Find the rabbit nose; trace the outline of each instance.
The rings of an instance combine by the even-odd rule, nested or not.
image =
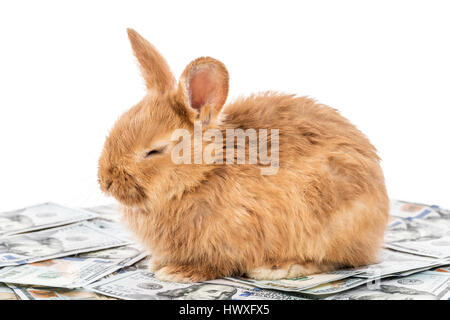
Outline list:
[[[112,186],[113,182],[112,180],[109,180],[105,182],[105,188],[108,192],[111,186]]]
[[[113,181],[109,179],[104,179],[100,178],[98,181],[102,190],[105,192],[108,192],[111,187],[113,183]]]

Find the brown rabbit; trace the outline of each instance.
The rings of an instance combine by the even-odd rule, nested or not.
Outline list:
[[[383,175],[375,149],[363,134],[335,110],[308,98],[270,92],[239,99],[223,108],[228,92],[228,73],[224,65],[215,59],[204,57],[196,59],[187,66],[177,85],[167,63],[153,46],[133,30],[128,30],[129,38],[145,79],[148,91],[142,101],[121,116],[107,138],[99,163],[99,182],[103,191],[115,197],[123,206],[124,220],[142,243],[152,252],[152,269],[159,279],[170,281],[201,281],[220,277],[245,274],[255,279],[270,279],[289,278],[332,270],[349,266],[354,267],[375,262],[387,223],[389,206]],[[174,163],[172,153],[177,143],[171,137],[176,128],[193,132],[199,120],[203,125],[202,130],[214,129],[224,133],[228,129],[279,129],[279,166],[276,174],[261,174],[262,161],[255,164],[199,163]],[[213,155],[222,160],[225,154],[218,152]],[[246,146],[246,155],[256,151]],[[266,140],[272,146],[273,140]]]

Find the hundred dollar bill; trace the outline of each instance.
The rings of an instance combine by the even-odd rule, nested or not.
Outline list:
[[[93,212],[99,216],[100,217],[104,219],[116,222],[120,222],[121,218],[121,214],[119,210],[119,205],[117,204],[111,204],[107,205],[103,205],[94,207],[84,208],[87,210]]]
[[[382,249],[380,253],[380,262],[375,264],[357,268],[361,272],[354,277],[371,278],[377,278],[418,269],[429,269],[443,264],[443,261],[431,258],[423,257],[401,252],[397,252],[392,250]]]
[[[151,272],[141,270],[139,271],[120,273],[105,280],[92,284],[89,288],[98,293],[116,298],[128,300],[161,300],[184,299],[200,300],[204,299],[223,300],[227,300],[236,295],[237,291],[236,287],[220,284],[206,284],[202,283],[190,284],[166,282],[155,279]]]
[[[127,267],[133,265],[138,262],[149,256],[149,253],[144,250],[141,245],[135,244],[131,244],[129,245],[100,250],[77,254],[75,257],[82,258],[100,259],[104,259],[114,261],[122,267]]]
[[[378,284],[367,286],[362,286],[356,289],[348,291],[326,298],[326,300],[434,300],[447,299],[450,289],[450,274],[428,271],[406,277],[383,280]]]
[[[431,206],[423,204],[420,204],[391,199],[390,202],[390,214],[397,217],[411,219],[423,219],[430,216],[434,216],[438,215],[439,207],[437,206]]]
[[[24,234],[11,236],[0,239],[0,266],[7,266],[18,265],[51,259],[92,251],[127,245],[130,241],[122,238],[118,235],[105,232],[93,223],[88,221],[84,221],[78,223],[56,228]]]
[[[28,287],[20,287],[12,284],[8,284],[13,292],[19,297],[23,300],[115,300],[117,299],[101,295],[86,289],[75,289],[51,288],[40,287],[36,286]]]
[[[420,268],[411,270],[398,273],[397,273],[393,276],[399,277],[403,277],[412,275],[418,273],[426,271],[433,271],[435,267],[434,267],[430,269],[429,267],[424,267],[426,268]]]
[[[321,284],[330,282],[354,276],[362,272],[362,271],[355,269],[351,270],[338,270],[331,272],[306,276],[303,276],[291,279],[271,280],[257,280],[249,278],[244,277],[230,278],[226,278],[226,279],[239,282],[244,283],[255,286],[260,288],[282,290],[280,291],[299,292],[303,290],[317,286]]]
[[[450,257],[450,236],[445,236],[440,238],[420,241],[413,241],[415,240],[390,243],[385,244],[385,246],[391,249],[404,252],[411,253],[417,255],[438,258],[445,258]]]
[[[223,284],[224,285],[232,286],[240,290],[239,294],[231,299],[238,300],[308,300],[307,296],[299,295],[295,295],[290,293],[286,293],[282,291],[264,289],[248,285],[249,284],[240,283],[233,281],[225,279],[218,279],[214,280],[203,282],[205,283]]]
[[[450,209],[446,208],[438,207],[437,210],[439,213],[441,217],[445,217],[450,218]]]
[[[440,299],[441,300],[446,300],[450,301],[450,291],[446,292]]]
[[[438,268],[431,270],[437,272],[441,272],[450,273],[450,265],[446,265],[448,266],[442,266]]]
[[[429,216],[425,219],[423,219],[423,223],[427,224],[434,227],[439,227],[447,231],[447,235],[450,235],[450,211],[447,209],[439,208],[437,209],[438,215],[432,215]]]
[[[389,244],[410,241],[418,242],[421,241],[437,239],[450,234],[450,227],[446,227],[439,223],[434,223],[435,219],[417,220],[415,219],[411,220],[400,218],[394,218],[389,224],[384,236],[385,243]]]
[[[4,284],[0,283],[0,300],[20,300],[20,298],[15,294],[13,290]]]
[[[96,217],[96,214],[82,209],[73,209],[65,207],[49,202],[13,211],[0,213],[0,236],[15,234],[64,225],[89,219]]]
[[[387,274],[383,275],[378,278],[362,278],[364,277],[358,278],[357,276],[344,279],[328,283],[302,291],[300,292],[308,296],[315,296],[324,298],[338,293],[344,292],[360,287],[364,285],[370,287],[376,286],[377,283],[382,279],[386,278],[393,279],[414,274],[428,270],[424,268],[422,269],[417,269],[402,273],[398,274]]]
[[[26,285],[36,285],[50,287],[73,288],[79,288],[85,286],[118,270],[145,258],[146,254],[141,252],[138,247],[130,245],[87,253],[76,256],[55,259],[23,265],[11,267],[7,267],[0,269],[0,282],[3,282]]]
[[[148,271],[148,259],[140,262],[134,265],[123,269],[111,275],[88,286],[88,288],[100,294],[126,300],[227,300],[231,299],[236,300],[268,300],[272,299],[285,300],[302,300],[302,298],[270,290],[265,290],[223,279],[219,279],[200,283],[190,283],[192,284],[168,282],[157,280],[152,273]]]
[[[398,278],[403,276],[407,276],[428,270],[431,267],[425,267],[427,268],[415,269],[400,273],[390,274],[387,273],[383,274],[381,273],[379,277],[360,277],[356,276],[320,285],[306,290],[303,290],[300,292],[307,295],[323,297],[347,291],[365,285],[370,286],[374,286],[380,279],[389,278]]]
[[[334,294],[352,289],[371,282],[373,281],[372,279],[364,278],[349,277],[347,278],[319,285],[315,287],[299,291],[302,293],[307,295],[320,296],[326,296]]]
[[[438,265],[442,265],[442,261],[430,258],[417,256],[385,249],[381,251],[380,258],[381,262],[372,265],[351,269],[307,276],[294,279],[272,280],[257,280],[245,278],[228,278],[228,279],[251,284],[258,287],[309,294],[318,295],[335,293],[353,288],[369,282],[375,279],[394,275],[400,272],[423,268],[429,269]]]
[[[444,229],[448,231],[450,227],[450,210],[440,207],[436,205],[430,205],[411,203],[406,202],[397,200],[391,200],[391,216],[408,220],[408,221],[419,220],[425,223],[427,223],[437,228]]]
[[[394,250],[406,252],[418,255],[439,258],[443,258],[450,257],[450,215],[446,214],[446,211],[439,209],[435,214],[427,216],[422,219],[411,219],[397,218],[390,223],[385,234],[385,246]]]

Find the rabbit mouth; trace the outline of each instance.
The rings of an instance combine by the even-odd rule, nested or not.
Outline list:
[[[112,182],[108,189],[108,193],[109,193],[120,202],[125,205],[135,205],[143,202],[146,197],[145,193],[143,189],[139,184],[133,183],[130,185],[119,185],[118,183]]]
[[[118,170],[112,170],[113,175],[110,179],[106,179],[101,182],[101,188],[105,193],[114,197],[121,203],[125,205],[134,205],[142,202],[145,200],[146,196],[144,188],[130,175],[124,172],[118,172]]]

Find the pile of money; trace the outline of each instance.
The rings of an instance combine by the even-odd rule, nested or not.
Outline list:
[[[391,217],[385,236],[385,244],[380,253],[379,263],[367,266],[281,280],[258,280],[242,277],[225,278],[198,283],[180,283],[159,281],[149,269],[150,252],[146,252],[121,225],[119,211],[116,205],[100,206],[92,208],[70,208],[52,203],[47,203],[9,212],[0,213],[0,300],[64,300],[77,299],[104,300],[113,299],[136,300],[148,299],[155,300],[303,300],[307,299],[348,300],[358,299],[405,300],[417,299],[450,300],[450,211],[437,206],[391,200]]]

